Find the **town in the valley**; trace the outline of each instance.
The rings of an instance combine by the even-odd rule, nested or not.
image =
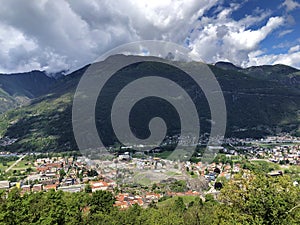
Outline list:
[[[116,199],[115,206],[123,209],[135,204],[146,207],[150,204],[175,196],[191,196],[203,198],[208,194],[215,196],[220,192],[224,183],[232,179],[237,175],[247,176],[252,170],[263,170],[267,176],[279,176],[285,173],[292,174],[294,185],[298,185],[300,181],[300,138],[284,135],[257,140],[251,139],[225,139],[223,144],[217,147],[218,151],[213,161],[209,163],[202,162],[200,153],[196,154],[193,158],[187,161],[171,160],[167,159],[165,152],[153,151],[146,154],[139,152],[134,154],[125,150],[108,159],[96,160],[91,160],[81,155],[77,152],[49,153],[26,153],[18,154],[7,152],[0,152],[0,189],[8,191],[13,188],[19,188],[22,193],[54,190],[68,192],[78,192],[82,191],[91,193],[100,190],[112,191]],[[8,145],[14,140],[2,139],[1,146]]]

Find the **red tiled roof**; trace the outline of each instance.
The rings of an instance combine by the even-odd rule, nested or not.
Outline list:
[[[45,190],[54,189],[56,190],[57,186],[56,184],[51,184],[53,185],[48,185],[44,186],[44,188]]]
[[[108,187],[109,186],[107,182],[103,181],[90,181],[90,185],[95,188],[100,187]]]
[[[117,201],[124,201],[125,197],[128,197],[128,194],[119,194],[115,197]]]

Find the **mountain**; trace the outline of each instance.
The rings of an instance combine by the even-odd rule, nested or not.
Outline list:
[[[228,69],[217,65],[208,65],[215,75],[222,89],[226,101],[228,126],[226,132],[226,137],[260,137],[281,132],[288,132],[295,135],[300,135],[300,91],[296,83],[283,81],[299,75],[299,70],[281,65],[254,67],[244,69],[240,68]],[[10,110],[0,115],[0,136],[18,140],[10,146],[0,146],[0,150],[21,151],[60,151],[73,150],[77,148],[73,134],[71,117],[73,96],[80,78],[89,66],[83,68],[68,75],[55,80],[50,79],[49,86],[44,90],[36,83],[39,88],[34,98],[29,105]],[[110,108],[115,96],[129,82],[135,80],[141,76],[150,76],[154,74],[175,80],[182,85],[191,96],[197,107],[201,109],[200,120],[202,134],[210,131],[210,111],[204,94],[188,79],[182,71],[168,65],[155,62],[143,62],[131,65],[120,70],[115,74],[106,88],[96,106],[96,125],[103,127],[97,131],[107,145],[113,144],[116,140],[109,123],[110,119]],[[172,120],[178,116],[167,103],[154,98],[148,98],[132,111],[130,122],[132,130],[139,138],[146,138],[150,134],[147,125],[147,121],[155,116],[162,116],[166,122],[169,134],[176,134],[180,128],[178,123]],[[111,57],[103,62],[108,65],[129,56],[119,56]],[[32,90],[24,84],[18,93],[25,95],[25,90]],[[199,66],[198,62],[185,62],[186,66],[191,67]],[[8,92],[10,96],[14,96],[13,92]]]
[[[215,66],[224,70],[229,70],[238,71],[242,73],[246,74],[254,78],[259,79],[270,81],[278,82],[283,84],[284,85],[297,88],[300,88],[300,71],[292,67],[280,64],[274,65],[270,65],[254,66],[246,68],[244,68],[238,67],[233,64],[229,62],[224,62],[220,61],[220,62],[215,63]]]
[[[53,88],[56,83],[56,79],[47,76],[45,72],[37,71],[30,71],[32,72],[9,74],[0,74],[0,113],[24,104],[29,102],[30,100],[46,94],[48,93],[51,88]]]
[[[229,62],[220,61],[220,62],[215,63],[215,66],[221,69],[228,70],[240,70],[241,68],[236,66],[233,64]]]
[[[244,73],[250,76],[260,79],[282,83],[284,85],[297,88],[299,89],[300,87],[300,71],[294,68],[285,65],[279,64],[272,66],[271,65],[255,66],[240,70]]]

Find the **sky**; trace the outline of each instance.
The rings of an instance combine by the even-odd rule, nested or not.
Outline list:
[[[0,73],[21,72],[35,70],[44,70],[50,73],[65,70],[72,71],[92,62],[105,52],[121,44],[142,40],[161,40],[173,42],[188,48],[206,63],[214,63],[218,61],[229,61],[239,66],[246,67],[267,64],[286,64],[300,69],[300,0],[247,0],[243,1],[211,0],[53,0],[25,1],[21,0],[0,0]]]

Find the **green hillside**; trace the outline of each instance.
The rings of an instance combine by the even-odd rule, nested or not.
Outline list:
[[[48,93],[50,89],[54,87],[57,79],[47,76],[45,72],[37,71],[30,71],[32,72],[9,74],[0,74],[0,114],[10,109],[12,109],[30,102],[30,100],[46,94]]]
[[[244,70],[222,69],[216,66],[210,65],[219,82],[224,94],[227,110],[228,118],[227,136],[244,137],[258,137],[279,132],[289,132],[293,134],[299,134],[300,114],[300,91],[295,87],[275,79],[267,80],[271,75],[267,76],[263,79],[260,77],[256,78],[253,74],[246,74]],[[0,135],[19,139],[14,144],[0,148],[13,151],[60,151],[73,150],[77,148],[73,135],[71,117],[73,95],[79,80],[86,68],[84,68],[55,81],[55,85],[44,95],[33,100],[29,105],[8,111],[0,116]],[[107,85],[105,93],[97,103],[96,114],[97,125],[108,128],[97,131],[106,140],[105,144],[113,144],[116,140],[109,127],[109,108],[114,96],[127,83],[137,78],[142,74],[145,76],[155,74],[174,79],[182,85],[201,109],[200,117],[201,133],[209,132],[210,125],[207,121],[211,118],[209,108],[203,93],[199,92],[182,71],[166,65],[155,62],[144,62],[132,65],[117,72],[109,85]],[[147,137],[148,132],[145,128],[146,121],[158,115],[162,115],[169,125],[168,130],[171,134],[175,134],[179,129],[178,124],[172,120],[175,114],[169,106],[155,99],[149,99],[147,108],[143,103],[138,110],[133,111],[131,125],[136,134],[141,137]],[[277,66],[271,67],[267,70],[272,72],[272,67],[277,74],[278,72]],[[292,74],[299,73],[293,68]],[[163,104],[159,107],[155,107],[156,104]],[[191,66],[197,64],[192,61]],[[290,74],[283,75],[290,76]]]

